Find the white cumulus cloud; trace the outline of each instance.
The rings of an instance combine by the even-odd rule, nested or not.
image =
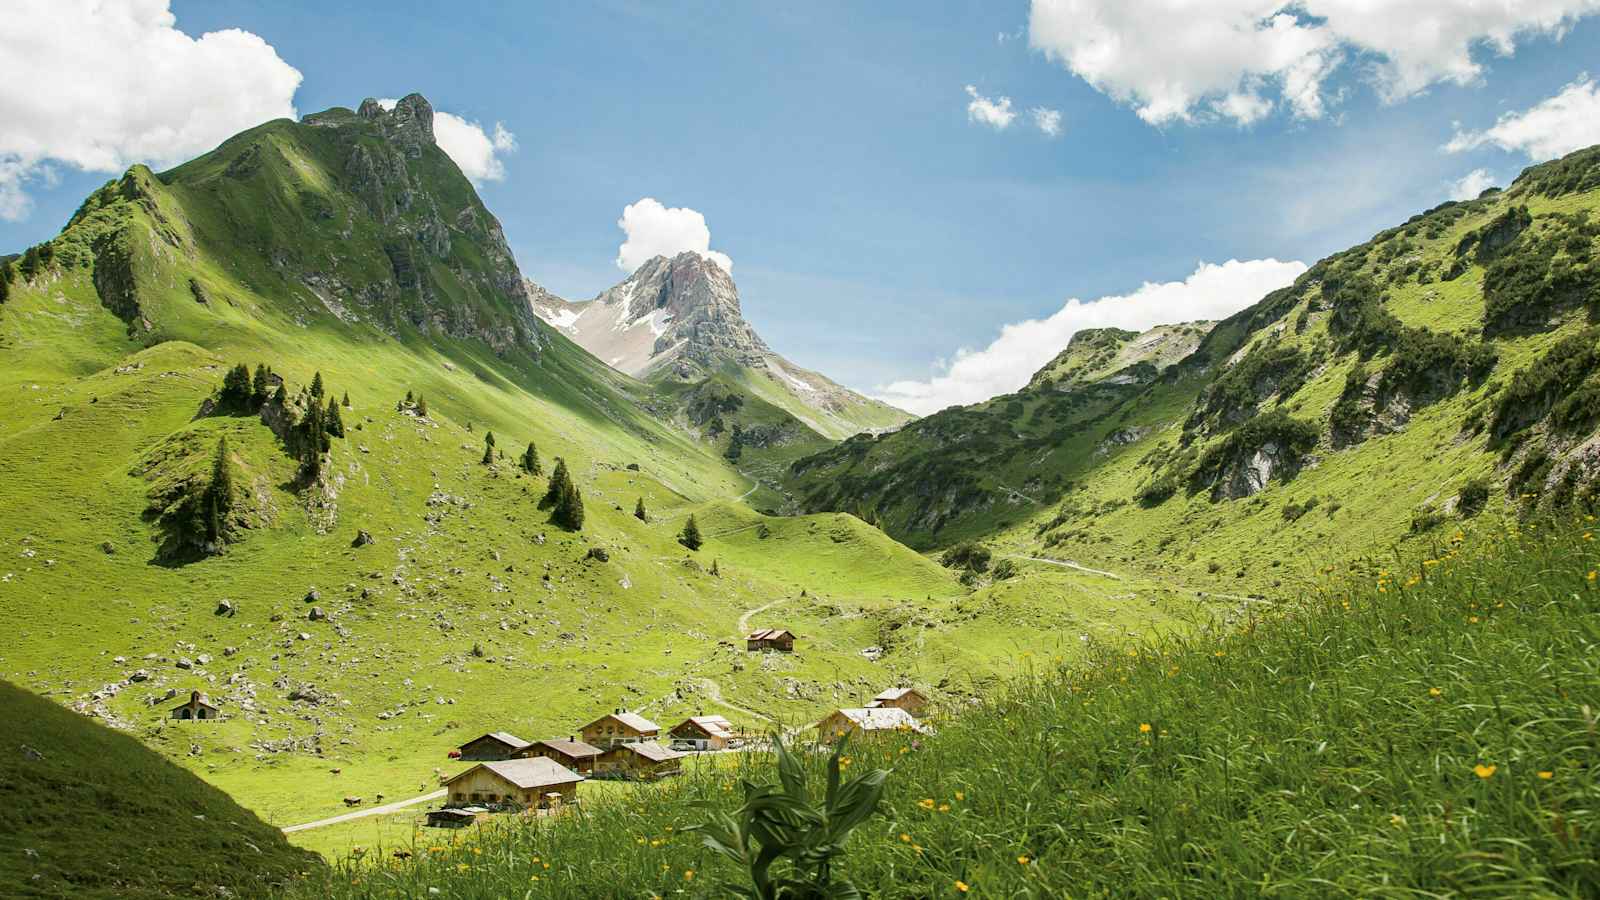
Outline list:
[[[703,215],[694,209],[683,207],[667,207],[653,198],[647,197],[626,206],[617,224],[627,236],[619,248],[616,265],[630,274],[648,260],[658,255],[670,257],[686,251],[692,251],[720,266],[729,275],[734,265],[728,255],[710,249],[710,232]]]
[[[1447,152],[1458,153],[1491,144],[1508,151],[1525,153],[1532,161],[1541,161],[1561,156],[1581,148],[1600,143],[1600,86],[1586,74],[1582,74],[1559,93],[1523,111],[1504,114],[1490,129],[1474,132],[1458,132],[1445,147]]]
[[[1063,130],[1062,125],[1062,113],[1058,110],[1042,107],[1034,107],[1029,110],[1029,114],[1035,126],[1045,135],[1052,138],[1060,136]]]
[[[499,181],[505,178],[505,169],[500,155],[517,150],[516,137],[500,122],[495,123],[492,133],[486,132],[482,125],[454,114],[436,109],[434,115],[435,142],[457,165],[470,181],[479,186],[488,181]],[[399,101],[394,98],[382,98],[377,101],[385,110],[393,110]]]
[[[1450,193],[1450,199],[1461,201],[1476,199],[1483,191],[1495,185],[1495,178],[1485,169],[1480,168],[1469,173],[1451,184]]]
[[[135,162],[169,165],[207,150],[237,132],[274,118],[295,116],[293,97],[303,77],[258,35],[230,28],[193,37],[179,30],[167,0],[10,0],[0,20],[0,217],[15,219],[25,216],[30,206],[24,186],[31,181],[50,181],[52,165],[98,172],[118,172]]]
[[[968,117],[970,121],[1000,130],[1004,130],[1012,124],[1018,114],[1012,108],[1011,98],[1003,96],[992,99],[981,94],[975,86],[969,84],[964,88],[970,99],[967,108]]]
[[[1562,36],[1579,17],[1600,11],[1600,0],[1517,0],[1513,2],[1457,0],[1207,0],[1031,0],[1029,42],[1104,93],[1135,108],[1140,117],[1153,125],[1221,118],[1249,125],[1280,104],[1300,118],[1321,118],[1329,101],[1323,82],[1342,65],[1360,66],[1385,102],[1396,102],[1441,82],[1470,84],[1482,77],[1483,65],[1474,52],[1511,55],[1520,39],[1530,35]]]
[[[1055,357],[1078,331],[1088,328],[1114,327],[1138,331],[1160,324],[1222,318],[1253,304],[1269,292],[1289,284],[1308,268],[1302,262],[1265,259],[1214,264],[1203,263],[1183,282],[1146,283],[1129,295],[1106,297],[1087,302],[1073,298],[1052,316],[1003,325],[1000,335],[981,351],[963,347],[939,374],[926,381],[906,380],[885,385],[874,392],[879,399],[913,413],[925,415],[953,405],[971,404],[1022,388],[1034,373]]]

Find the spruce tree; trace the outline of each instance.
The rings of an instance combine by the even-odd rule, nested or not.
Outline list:
[[[281,407],[285,406],[288,400],[286,391],[286,387],[284,383],[280,382],[274,395],[273,402],[276,406]]]
[[[324,394],[324,385],[319,371],[314,373],[314,377],[310,387],[311,396],[320,400]]]
[[[692,551],[698,551],[704,543],[694,515],[691,513],[679,537],[679,542]]]
[[[557,524],[569,530],[578,531],[582,529],[585,517],[582,503],[581,492],[570,480],[566,482],[556,507],[553,517]]]
[[[637,499],[634,516],[641,521],[648,522],[648,515],[642,496]]]
[[[424,418],[428,418],[428,405],[425,397],[419,396],[417,400],[417,412],[420,417]]]
[[[325,432],[332,437],[342,438],[346,436],[339,405],[330,397],[325,415]]]
[[[540,508],[549,508],[557,506],[564,494],[572,484],[564,459],[558,457],[547,488],[547,492],[539,503]]]
[[[414,403],[414,398],[412,390],[408,390],[405,399],[405,403],[409,405]]]
[[[233,497],[233,477],[226,436],[219,438],[211,474],[202,498],[206,544],[219,546],[225,542],[227,535],[226,520],[232,509]]]
[[[248,367],[241,363],[230,369],[225,376],[219,398],[219,407],[229,411],[245,411],[248,407],[251,394],[251,376]]]
[[[534,443],[531,440],[521,459],[521,467],[527,474],[535,476],[542,474],[542,469],[536,448]]]
[[[251,405],[253,409],[258,409],[267,403],[269,398],[268,387],[269,383],[268,378],[269,371],[264,363],[258,363],[252,380]]]
[[[715,577],[720,577],[719,561],[714,559],[713,563],[709,571],[709,574]]]
[[[488,431],[485,437],[485,446],[484,455],[481,462],[485,465],[491,464],[494,458],[495,444],[495,440],[492,431]]]
[[[351,405],[347,390],[343,393],[341,405],[345,408],[350,408]]]

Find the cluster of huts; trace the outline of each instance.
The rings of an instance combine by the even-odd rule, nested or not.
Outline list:
[[[468,824],[477,812],[492,808],[552,811],[576,801],[577,783],[589,779],[653,780],[678,774],[686,751],[715,751],[729,749],[740,739],[729,720],[721,716],[698,715],[687,718],[667,732],[670,745],[662,743],[662,728],[639,714],[618,708],[581,727],[578,734],[530,742],[503,731],[488,733],[465,743],[451,756],[477,764],[446,780],[447,808],[429,814],[430,825]]]

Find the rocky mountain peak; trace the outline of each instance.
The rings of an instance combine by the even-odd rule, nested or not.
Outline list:
[[[405,148],[412,159],[420,156],[423,147],[436,144],[433,124],[434,112],[430,103],[420,93],[411,93],[398,101],[392,110],[385,110],[380,102],[373,98],[364,99],[358,110],[358,116],[377,125],[386,138]]]

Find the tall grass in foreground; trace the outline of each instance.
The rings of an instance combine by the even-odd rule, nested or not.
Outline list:
[[[908,736],[850,750],[849,767],[892,767],[880,813],[856,829],[837,871],[876,897],[997,896],[1595,896],[1600,895],[1600,782],[1594,770],[1600,741],[1600,560],[1588,519],[1456,540],[1404,570],[1345,573],[1224,635],[1174,637],[1139,648],[1099,648],[1087,662],[1019,681],[998,697],[946,721],[933,739]],[[493,829],[456,841],[428,834],[410,860],[346,865],[296,889],[299,897],[717,897],[742,874],[683,830],[706,817],[691,801],[737,805],[736,777],[770,780],[772,759],[755,754],[738,766],[691,776],[605,803],[562,821]]]

